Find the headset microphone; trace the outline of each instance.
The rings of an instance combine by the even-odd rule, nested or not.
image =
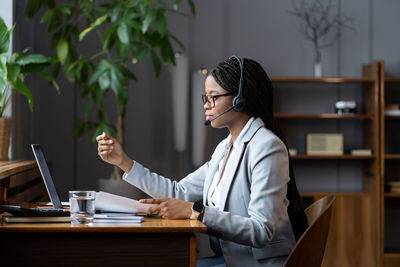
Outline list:
[[[217,116],[213,118],[210,120],[206,120],[204,123],[205,126],[207,126],[211,124],[211,122],[215,120],[221,116],[235,108],[235,106],[236,105],[232,106]]]

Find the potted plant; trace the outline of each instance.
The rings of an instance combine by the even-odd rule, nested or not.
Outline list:
[[[40,21],[47,25],[46,31],[51,37],[52,45],[56,51],[64,75],[72,82],[79,85],[80,95],[86,106],[85,111],[81,119],[74,121],[74,133],[79,137],[88,132],[94,142],[96,136],[104,131],[114,134],[119,142],[124,146],[124,136],[130,81],[137,79],[131,70],[131,66],[138,63],[149,54],[151,58],[155,77],[159,76],[163,64],[175,64],[175,54],[172,47],[171,41],[175,42],[179,47],[184,48],[181,42],[169,32],[167,27],[166,12],[173,12],[181,14],[178,10],[181,0],[174,0],[171,8],[162,0],[140,0],[130,1],[126,0],[112,1],[77,1],[69,0],[60,2],[52,0],[43,1],[37,0],[29,0],[24,14],[29,18],[33,18],[40,10],[45,9]],[[116,126],[109,122],[103,102],[108,92],[112,92],[116,98],[116,105],[118,109],[118,116]],[[94,38],[97,45],[89,52],[82,53],[78,48],[88,44],[93,44]],[[111,176],[112,179],[121,180],[121,171],[116,166]],[[195,14],[195,7],[192,0],[187,0],[193,14]]]
[[[312,42],[313,44],[315,54],[314,63],[314,76],[321,79],[322,75],[321,50],[331,46],[340,38],[341,34],[340,28],[344,28],[353,29],[353,19],[348,17],[344,13],[339,14],[334,9],[334,5],[331,0],[319,0],[309,1],[305,0],[297,1],[292,0],[292,9],[289,13],[299,18],[302,22],[302,31],[306,39]]]
[[[53,76],[50,73],[46,72],[47,67],[56,61],[56,60],[40,54],[25,54],[29,51],[26,49],[20,53],[16,52],[9,54],[9,47],[11,35],[14,27],[8,29],[3,19],[0,16],[0,160],[8,160],[9,141],[11,130],[11,118],[4,117],[4,112],[11,98],[11,90],[14,89],[18,92],[26,97],[31,111],[33,111],[34,102],[33,102],[32,93],[23,81],[28,74],[37,73],[43,76],[41,77],[50,80],[59,93],[59,87]]]

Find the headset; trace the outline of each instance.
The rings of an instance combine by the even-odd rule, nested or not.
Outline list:
[[[240,112],[244,109],[245,105],[245,101],[242,94],[243,82],[243,76],[244,62],[243,58],[235,55],[234,55],[229,58],[230,59],[234,58],[239,62],[240,72],[239,89],[237,95],[233,98],[232,102],[232,106],[217,116],[210,120],[207,120],[203,123],[207,126],[211,124],[211,122],[215,120],[221,116],[232,110],[237,111],[235,112]]]
[[[240,70],[240,74],[239,87],[238,94],[233,98],[232,102],[233,110],[237,112],[239,112],[243,110],[245,106],[245,101],[242,95],[243,81],[243,74],[244,64],[244,60],[243,58],[239,56],[234,55],[229,58],[230,59],[234,58],[239,62]]]

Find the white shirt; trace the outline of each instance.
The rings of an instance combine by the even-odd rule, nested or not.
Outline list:
[[[225,154],[222,160],[220,161],[218,169],[213,178],[213,181],[209,189],[207,199],[208,197],[208,202],[209,206],[215,207],[219,207],[219,203],[221,191],[222,182],[225,176],[227,168],[232,168],[230,161],[233,157],[234,153],[236,153],[235,149],[241,141],[242,137],[247,131],[250,127],[251,123],[256,119],[253,117],[251,117],[241,131],[234,144],[232,146],[232,137],[230,134],[228,137],[226,147]],[[221,173],[223,169],[224,171],[221,178]],[[231,152],[229,156],[230,150]],[[225,165],[225,170],[224,168]]]

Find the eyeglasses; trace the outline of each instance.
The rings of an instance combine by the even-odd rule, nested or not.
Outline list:
[[[208,103],[212,106],[210,107],[215,107],[215,101],[218,97],[225,96],[233,95],[230,93],[225,93],[227,94],[211,95],[202,95],[202,100],[204,104]]]

